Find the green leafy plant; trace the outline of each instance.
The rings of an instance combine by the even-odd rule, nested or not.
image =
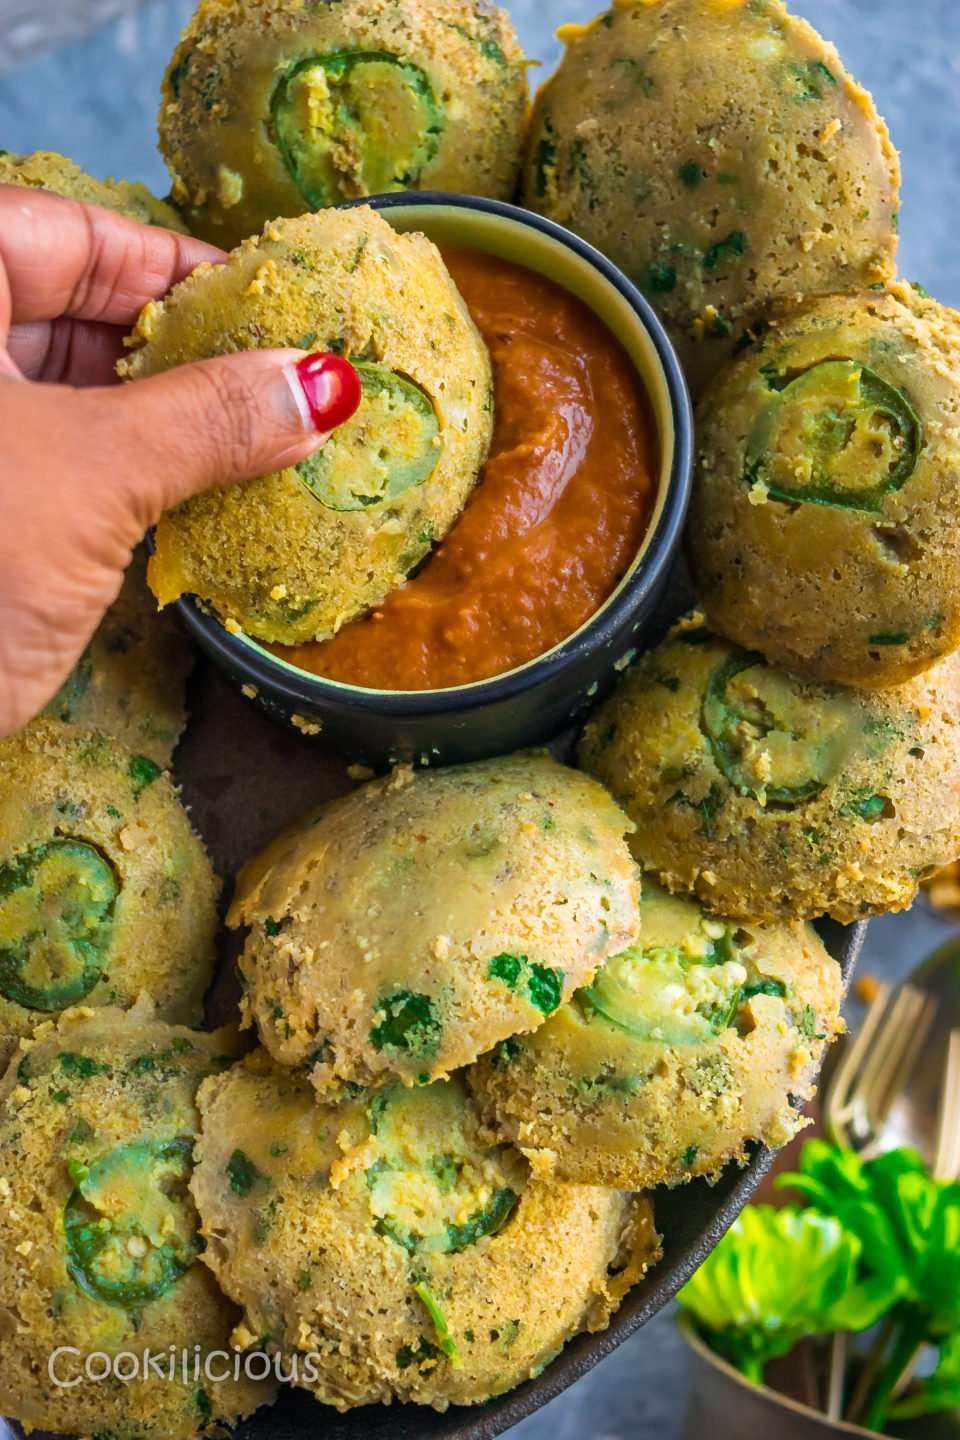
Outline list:
[[[897,1296],[886,1275],[859,1280],[861,1242],[836,1219],[808,1210],[760,1206],[748,1208],[679,1295],[681,1306],[710,1345],[756,1383],[762,1383],[768,1361],[788,1354],[802,1338],[837,1331],[863,1331],[877,1322]]]
[[[798,1172],[781,1177],[777,1186],[801,1197],[805,1208],[749,1207],[679,1296],[682,1311],[711,1348],[756,1383],[762,1383],[768,1362],[789,1354],[801,1342],[844,1332],[865,1337],[853,1349],[851,1393],[844,1418],[881,1434],[893,1423],[960,1409],[960,1185],[931,1179],[919,1154],[902,1149],[865,1161],[853,1152],[813,1139],[802,1150]],[[920,1360],[932,1349],[936,1368],[923,1380],[914,1379]]]
[[[886,1280],[894,1297],[882,1332],[865,1365],[847,1417],[881,1431],[892,1413],[894,1398],[925,1346],[943,1346],[941,1361],[952,1362],[960,1324],[960,1185],[935,1181],[928,1174],[920,1156],[909,1150],[896,1150],[864,1163],[855,1153],[818,1141],[809,1141],[802,1151],[799,1172],[782,1177],[778,1184],[802,1195],[815,1212],[834,1218],[860,1242],[862,1269],[870,1278]]]
[[[930,1377],[916,1386],[906,1398],[892,1406],[890,1414],[895,1419],[912,1419],[960,1408],[960,1332],[941,1347],[937,1367]]]

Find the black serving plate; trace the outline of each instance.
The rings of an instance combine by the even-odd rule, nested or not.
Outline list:
[[[699,1181],[653,1194],[657,1227],[663,1237],[664,1259],[631,1291],[606,1332],[576,1337],[538,1378],[480,1407],[455,1407],[442,1414],[414,1405],[370,1406],[339,1415],[304,1392],[285,1390],[271,1409],[260,1411],[235,1432],[236,1440],[444,1440],[483,1440],[501,1434],[560,1394],[654,1316],[696,1270],[748,1202],[774,1161],[774,1152],[758,1147],[746,1168],[729,1167],[715,1186]],[[194,723],[181,747],[178,765],[184,796],[222,874],[232,874],[285,824],[313,805],[351,786],[342,761],[275,726],[244,703],[212,669],[205,666],[195,680]],[[867,925],[848,928],[826,920],[817,926],[829,951],[840,962],[849,985]],[[210,1018],[219,1022],[235,1016],[231,965],[223,964]],[[686,597],[682,577],[676,577],[674,601],[666,610],[676,616]],[[571,759],[571,738],[567,735],[552,746],[560,759]]]
[[[306,1392],[284,1391],[272,1409],[259,1412],[235,1431],[235,1440],[400,1440],[488,1440],[503,1433],[556,1397],[655,1316],[699,1267],[753,1195],[775,1159],[774,1151],[758,1147],[746,1169],[729,1167],[715,1186],[699,1180],[673,1190],[659,1189],[652,1194],[658,1231],[663,1235],[664,1258],[628,1296],[604,1333],[577,1336],[539,1377],[480,1407],[454,1407],[443,1413],[412,1405],[368,1406],[341,1415],[320,1407]],[[847,928],[828,922],[818,927],[828,949],[843,966],[845,981],[849,984],[867,925]]]
[[[663,1237],[664,1259],[629,1294],[606,1332],[576,1337],[539,1377],[480,1407],[455,1407],[442,1414],[415,1405],[367,1406],[341,1415],[301,1391],[283,1390],[274,1406],[260,1411],[234,1432],[235,1440],[467,1440],[498,1436],[560,1394],[653,1317],[697,1269],[748,1202],[774,1161],[774,1152],[757,1147],[746,1168],[729,1167],[715,1186],[699,1180],[674,1190],[661,1189],[652,1194],[657,1226]],[[205,840],[218,873],[230,878],[284,826],[312,807],[352,787],[344,760],[273,723],[242,700],[210,663],[202,660],[192,683],[192,722],[179,748],[175,770],[196,827]],[[235,978],[236,937],[225,933],[219,976],[207,1004],[210,1025],[236,1020],[238,995]],[[846,928],[827,920],[818,927],[827,948],[843,967],[845,983],[849,985],[867,926]],[[660,630],[689,602],[684,580],[678,575],[661,615]],[[551,747],[560,759],[572,759],[573,737],[569,732]],[[30,1440],[47,1440],[34,1431]]]

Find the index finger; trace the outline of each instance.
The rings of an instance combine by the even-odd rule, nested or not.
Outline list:
[[[6,270],[11,310],[9,322],[20,324],[66,317],[118,325],[133,325],[146,302],[163,297],[171,287],[203,262],[221,263],[225,253],[202,242],[159,228],[139,224],[108,210],[33,189],[0,184],[0,265]]]

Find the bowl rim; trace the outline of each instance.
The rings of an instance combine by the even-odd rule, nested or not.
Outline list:
[[[636,315],[650,342],[664,382],[673,436],[673,455],[659,516],[643,542],[644,551],[618,589],[578,631],[544,654],[501,675],[455,687],[424,691],[370,689],[312,674],[274,656],[252,637],[231,634],[197,598],[187,595],[174,602],[183,620],[229,668],[243,671],[243,679],[306,709],[335,705],[369,715],[416,718],[467,712],[514,700],[552,682],[591,655],[611,646],[630,618],[664,579],[678,552],[692,492],[693,476],[693,413],[689,393],[677,354],[659,318],[637,286],[608,258],[577,235],[545,217],[507,202],[440,191],[390,193],[348,201],[336,208],[347,210],[367,206],[388,215],[392,209],[463,210],[493,216],[535,231],[567,249],[597,272]]]
[[[746,1390],[759,1397],[775,1411],[780,1410],[797,1417],[817,1422],[838,1435],[857,1436],[869,1440],[878,1434],[844,1420],[832,1420],[824,1413],[777,1391],[765,1384],[755,1385],[738,1370],[709,1346],[688,1314],[682,1312],[677,1319],[677,1329],[690,1349],[701,1364],[717,1371],[734,1387]]]

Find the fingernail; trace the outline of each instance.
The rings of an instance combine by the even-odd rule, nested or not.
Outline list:
[[[313,353],[306,356],[285,371],[306,426],[321,435],[327,435],[348,420],[356,412],[362,397],[360,378],[354,366],[340,356],[324,353]]]

